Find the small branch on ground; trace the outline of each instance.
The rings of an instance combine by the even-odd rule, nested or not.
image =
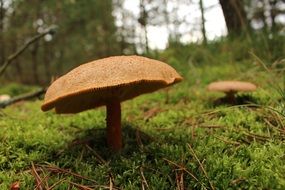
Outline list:
[[[28,40],[27,42],[14,53],[7,58],[4,62],[0,68],[0,78],[3,75],[6,69],[11,63],[14,60],[26,50],[29,46],[37,41],[43,37],[48,34],[53,34],[55,31],[55,27],[51,27],[44,31],[44,32],[37,35]]]
[[[26,100],[38,97],[45,93],[46,92],[46,88],[42,88],[38,90],[37,91],[21,95],[14,97],[6,101],[0,102],[0,109],[3,108],[7,107],[7,106],[11,105],[20,101]]]

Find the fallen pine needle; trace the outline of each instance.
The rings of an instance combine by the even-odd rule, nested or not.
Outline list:
[[[145,189],[145,185],[146,186],[148,190],[149,188],[149,186],[143,172],[143,168],[141,166],[140,169],[140,173],[142,181],[142,189]]]
[[[36,168],[35,170],[35,166],[32,162],[32,167],[31,171],[33,176],[34,176],[36,181],[36,185],[35,190],[40,189],[38,190],[43,190],[42,186],[41,185],[41,184],[43,181],[37,172]]]
[[[189,143],[188,145],[187,143],[188,147],[192,153],[195,159],[196,159],[200,166],[206,178],[207,178],[211,188],[213,190],[215,189],[210,180],[206,171],[203,166],[203,165],[200,161],[195,152]]]
[[[173,165],[174,165],[180,169],[185,171],[187,173],[194,179],[198,182],[200,181],[188,170],[183,166],[180,165],[172,161],[165,158],[162,159],[169,163]]]
[[[60,180],[55,183],[50,187],[46,190],[51,190],[56,187],[56,186],[60,184],[66,180],[65,178],[64,178]]]
[[[94,182],[92,183],[99,184],[94,180],[89,178],[76,173],[72,172],[68,170],[57,167],[55,166],[48,165],[44,166],[39,166],[45,168],[49,171],[54,173],[58,173],[69,174],[75,177],[89,181]]]
[[[231,144],[238,146],[240,145],[240,143],[235,141],[228,140],[214,135],[214,137],[224,142],[224,143]]]

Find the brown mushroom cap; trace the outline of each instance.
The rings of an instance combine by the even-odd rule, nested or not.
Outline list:
[[[120,101],[127,100],[144,93],[148,93],[181,81],[182,77],[170,66],[160,61],[155,60],[139,56],[115,56],[97,60],[79,66],[56,80],[48,89],[45,96],[44,102],[41,108],[44,112],[45,111],[55,108],[57,113],[75,113],[100,106],[104,105],[112,99]]]
[[[252,83],[248,82],[236,81],[217,81],[219,82],[214,82],[209,84],[207,88],[210,91],[218,91],[228,93],[228,92],[249,91],[255,91],[257,87]]]

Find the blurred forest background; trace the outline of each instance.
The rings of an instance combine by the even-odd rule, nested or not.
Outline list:
[[[211,40],[207,40],[207,32],[205,28],[205,14],[211,7],[205,8],[203,0],[139,0],[139,7],[140,12],[138,16],[131,11],[125,9],[123,5],[125,0],[0,0],[0,69],[4,64],[16,52],[26,44],[27,48],[20,55],[10,60],[9,65],[0,79],[1,83],[14,82],[44,86],[49,84],[53,77],[59,76],[82,63],[112,55],[131,54],[141,54],[168,62],[177,69],[183,71],[183,68],[191,63],[196,64],[218,64],[222,62],[236,62],[241,61],[250,56],[250,51],[269,64],[273,64],[284,59],[285,47],[285,18],[285,0],[219,0],[216,5],[222,8],[227,29],[227,35]],[[199,6],[199,20],[193,28],[200,33],[201,38],[189,43],[182,42],[181,37],[185,34],[177,30],[181,24],[192,24],[178,16],[179,6]],[[168,31],[168,42],[165,50],[159,50],[151,49],[149,45],[148,32],[148,26],[164,26]],[[46,32],[47,34],[27,45],[30,39]],[[142,32],[137,32],[136,28],[140,28]],[[192,31],[188,31],[191,36]]]

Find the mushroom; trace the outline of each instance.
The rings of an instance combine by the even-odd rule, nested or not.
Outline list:
[[[116,152],[122,150],[121,119],[121,102],[135,97],[141,94],[149,93],[181,81],[182,77],[170,66],[163,62],[140,56],[114,56],[112,57],[97,60],[81,65],[54,81],[47,90],[41,109],[45,111],[55,108],[56,113],[76,113],[101,106],[106,106],[107,112],[106,120],[107,126],[107,143],[110,148]]]
[[[12,98],[7,94],[3,94],[1,95],[0,96],[0,102],[4,102],[9,100]]]
[[[249,82],[235,81],[219,81],[217,82],[213,82],[208,85],[207,89],[210,91],[214,91],[223,92],[226,94],[225,99],[227,101],[230,103],[236,103],[235,94],[240,91],[244,92],[255,91],[257,87],[256,86],[255,84]]]

